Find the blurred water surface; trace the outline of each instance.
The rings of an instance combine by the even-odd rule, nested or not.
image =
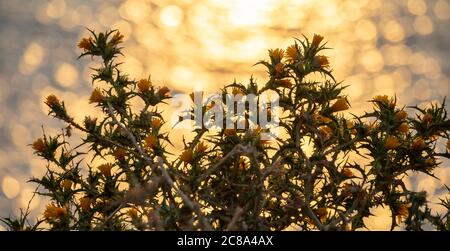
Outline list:
[[[366,0],[343,1],[333,0],[285,0],[196,0],[129,0],[125,1],[37,0],[0,0],[0,216],[17,215],[19,207],[26,207],[34,191],[34,185],[26,182],[32,176],[41,176],[45,170],[45,163],[33,156],[29,144],[42,134],[42,124],[47,133],[58,132],[63,124],[46,117],[47,110],[41,100],[50,93],[55,93],[65,101],[71,114],[81,120],[85,114],[97,112],[86,102],[91,90],[89,67],[96,65],[87,59],[75,60],[79,54],[76,44],[79,39],[88,34],[85,27],[99,31],[118,28],[125,36],[125,63],[122,68],[135,79],[151,76],[156,85],[166,85],[176,92],[190,92],[194,90],[214,91],[236,78],[239,82],[246,82],[252,73],[261,84],[265,81],[264,68],[251,66],[257,61],[266,57],[267,49],[290,45],[294,37],[311,36],[315,33],[324,35],[332,50],[327,52],[337,78],[352,86],[347,89],[354,113],[359,114],[370,107],[368,100],[376,94],[397,95],[399,103],[407,105],[439,101],[450,94],[450,46],[450,0],[398,0],[394,1]],[[408,185],[419,190],[427,190],[431,202],[436,202],[444,184],[450,185],[450,168],[442,168],[435,171],[440,180],[416,174],[408,179]],[[371,229],[386,229],[390,221],[386,209],[376,208],[372,212],[378,216],[367,221]],[[30,205],[34,217],[41,213],[45,202],[36,197]]]

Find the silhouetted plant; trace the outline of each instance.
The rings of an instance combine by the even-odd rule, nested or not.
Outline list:
[[[226,128],[211,135],[204,126],[196,127],[194,140],[184,143],[185,147],[176,159],[165,148],[171,143],[167,133],[160,128],[166,121],[157,107],[171,98],[167,87],[155,87],[150,79],[132,80],[118,68],[116,57],[120,55],[123,37],[117,30],[99,34],[92,31],[92,37],[82,39],[78,45],[83,51],[80,57],[102,58],[101,67],[94,69],[93,82],[101,81],[107,84],[106,88],[94,88],[89,101],[105,114],[102,118],[86,116],[83,124],[76,123],[57,96],[49,95],[45,101],[50,115],[67,123],[66,132],[53,136],[45,135],[32,144],[35,154],[48,161],[46,175],[31,180],[42,187],[38,194],[51,199],[41,219],[34,225],[26,226],[26,213],[18,220],[4,219],[11,230],[36,230],[44,220],[51,230],[282,230],[292,225],[304,230],[352,230],[365,227],[363,219],[370,216],[369,208],[384,205],[392,211],[392,229],[402,220],[407,230],[421,230],[426,220],[439,230],[450,230],[449,212],[450,199],[442,199],[442,204],[448,211],[443,215],[435,215],[431,213],[425,192],[408,190],[402,179],[413,171],[433,175],[433,170],[440,166],[439,157],[450,158],[450,122],[443,102],[425,110],[414,105],[415,115],[411,118],[403,107],[399,107],[395,97],[377,96],[372,99],[373,110],[360,116],[352,115],[352,119],[344,118],[344,112],[351,106],[342,91],[346,88],[334,79],[327,56],[321,54],[326,48],[322,36],[314,35],[312,42],[305,37],[284,50],[280,49],[269,50],[269,60],[258,62],[267,68],[269,80],[260,88],[252,77],[248,86],[235,82],[221,90],[221,94],[260,95],[266,92],[277,92],[282,113],[279,125],[283,134],[270,141],[261,137],[265,129],[246,120],[246,129]],[[66,142],[72,129],[83,133],[83,145],[99,159],[109,154],[115,159],[98,166],[80,165],[86,154]],[[146,105],[138,113],[131,107],[131,99],[139,99]],[[447,139],[446,152],[438,152],[436,146],[440,138]],[[357,155],[367,159],[366,165],[349,159]],[[215,103],[204,104],[200,107],[204,115]],[[194,118],[195,113],[193,108],[186,113]]]

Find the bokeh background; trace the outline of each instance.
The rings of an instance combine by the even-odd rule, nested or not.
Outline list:
[[[347,0],[195,0],[129,0],[125,1],[83,0],[0,0],[0,217],[16,215],[27,206],[35,187],[26,181],[32,176],[41,176],[45,171],[45,163],[32,155],[29,144],[42,135],[43,128],[47,133],[60,132],[62,124],[46,116],[47,110],[41,100],[51,92],[65,100],[70,113],[79,119],[87,113],[95,113],[94,107],[86,102],[91,90],[89,67],[97,65],[88,59],[76,60],[80,51],[75,47],[80,38],[87,35],[86,27],[99,31],[118,29],[125,35],[123,69],[136,79],[151,76],[155,84],[168,86],[175,92],[190,92],[194,90],[214,91],[234,80],[245,83],[252,73],[261,84],[266,80],[263,67],[251,66],[257,61],[266,57],[267,49],[286,46],[302,34],[311,36],[315,33],[324,35],[333,49],[327,52],[337,78],[350,85],[347,91],[353,112],[357,114],[370,108],[369,99],[377,94],[397,95],[400,104],[410,105],[439,101],[450,94],[450,29],[450,0],[444,0]],[[436,170],[437,179],[423,175],[413,175],[405,178],[409,187],[428,192],[430,201],[436,204],[438,196],[444,192],[443,185],[450,185],[450,164],[445,162],[444,167]],[[374,217],[366,221],[370,229],[387,229],[390,223],[388,210],[381,208],[373,208]],[[37,196],[30,204],[33,217],[40,215],[46,202]],[[439,207],[433,203],[433,211],[440,211]]]

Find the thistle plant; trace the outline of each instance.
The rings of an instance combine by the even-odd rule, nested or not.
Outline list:
[[[225,101],[226,95],[259,96],[269,92],[278,94],[281,113],[279,121],[280,134],[270,139],[262,137],[268,129],[248,118],[252,110],[247,109],[242,115],[244,127],[223,128],[214,132],[203,125],[195,127],[193,140],[183,141],[184,148],[176,154],[167,150],[172,143],[168,131],[162,131],[162,125],[168,122],[157,107],[171,99],[169,88],[154,86],[150,78],[135,80],[120,70],[117,57],[121,55],[123,37],[118,30],[99,33],[91,31],[91,37],[82,39],[78,46],[82,51],[80,58],[101,59],[100,67],[93,69],[92,82],[104,82],[104,88],[94,88],[89,99],[104,115],[98,118],[87,115],[81,125],[67,112],[63,101],[51,93],[45,100],[50,116],[65,122],[67,127],[58,135],[44,135],[31,145],[37,155],[47,161],[47,172],[43,177],[30,179],[41,187],[36,194],[49,198],[50,202],[36,224],[26,223],[27,211],[17,219],[8,218],[3,220],[11,230],[37,230],[44,221],[50,230],[282,230],[292,227],[303,230],[353,230],[365,228],[364,219],[371,216],[370,209],[381,205],[391,210],[392,230],[402,222],[407,230],[421,230],[426,222],[438,230],[450,230],[450,199],[443,197],[440,205],[446,209],[446,214],[432,214],[426,192],[409,190],[403,181],[405,177],[414,173],[422,173],[433,176],[433,171],[440,166],[443,159],[450,158],[450,123],[445,106],[445,100],[440,104],[433,104],[428,108],[399,106],[395,97],[379,95],[372,98],[373,109],[359,116],[346,112],[350,107],[343,85],[334,78],[328,58],[324,53],[327,48],[322,36],[298,39],[286,49],[269,49],[269,60],[256,63],[267,69],[268,81],[260,86],[252,77],[247,85],[235,82],[221,89],[219,97]],[[224,125],[226,118],[235,115],[235,111],[215,107],[217,102],[200,102],[188,109],[184,117],[194,118],[198,108],[202,116],[216,108],[223,112],[223,117],[210,117],[214,121]],[[87,155],[80,147],[87,147],[87,152],[93,153],[95,159],[103,160],[105,156],[112,156],[115,160],[94,166],[82,164]],[[81,145],[73,146],[67,141],[72,129],[83,133]],[[132,98],[143,102],[144,108],[138,111],[132,106]],[[266,108],[269,115],[273,110]],[[447,142],[444,147],[438,145]]]

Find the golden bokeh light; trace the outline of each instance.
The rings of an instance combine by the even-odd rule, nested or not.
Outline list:
[[[432,33],[433,31],[433,24],[431,19],[427,16],[420,16],[416,18],[414,22],[414,28],[417,33],[421,35],[427,35]]]
[[[67,63],[61,63],[56,70],[54,76],[55,79],[58,83],[60,85],[63,87],[71,87],[77,83],[78,79],[78,71],[71,64]]]
[[[2,190],[4,194],[8,199],[12,199],[16,197],[20,192],[20,188],[21,186],[18,180],[13,177],[9,176],[5,176],[2,180]]]
[[[416,15],[420,16],[425,14],[427,10],[427,6],[425,1],[423,0],[408,0],[407,3],[407,7],[410,13]]]

